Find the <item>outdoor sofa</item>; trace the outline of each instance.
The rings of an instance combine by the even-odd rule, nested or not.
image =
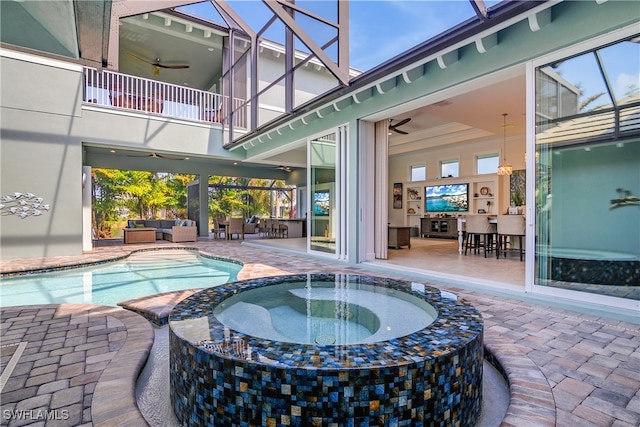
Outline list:
[[[129,220],[127,226],[129,228],[143,227],[146,228],[156,228],[156,240],[165,240],[173,242],[195,242],[197,239],[197,230],[196,221],[185,219],[179,219],[175,220]]]

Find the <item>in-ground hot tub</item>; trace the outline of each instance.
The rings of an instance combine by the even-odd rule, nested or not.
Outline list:
[[[471,305],[453,295],[422,284],[376,277],[351,275],[292,275],[241,281],[203,290],[177,304],[170,316],[170,383],[175,416],[185,425],[298,425],[388,425],[473,425],[480,412],[482,400],[483,324],[479,312]]]

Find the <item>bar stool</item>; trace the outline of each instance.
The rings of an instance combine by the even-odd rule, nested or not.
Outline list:
[[[285,236],[288,237],[288,227],[286,224],[282,223],[278,220],[272,220],[272,227],[274,236],[277,237],[284,238]]]
[[[481,247],[483,249],[485,259],[487,253],[493,250],[495,240],[494,237],[497,231],[496,226],[497,225],[489,223],[488,217],[485,215],[465,215],[465,230],[466,234],[465,251],[465,255],[467,254],[467,250],[471,249],[477,254]]]
[[[503,256],[506,258],[507,251],[519,251],[520,261],[523,261],[524,249],[523,242],[523,238],[525,235],[525,219],[523,215],[499,215],[497,221],[498,245],[497,243],[496,257],[499,258],[501,250],[503,252]],[[519,248],[514,248],[511,239],[514,237],[518,237],[519,243]],[[512,247],[508,247],[509,244]]]

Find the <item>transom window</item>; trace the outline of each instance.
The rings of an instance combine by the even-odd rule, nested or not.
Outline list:
[[[476,168],[477,174],[489,174],[496,173],[499,163],[499,154],[495,153],[480,155],[476,156]]]
[[[441,178],[454,177],[459,177],[459,160],[455,159],[451,160],[441,161]]]
[[[426,180],[426,167],[423,163],[422,165],[411,165],[410,168],[410,181],[413,182],[418,181],[422,181]]]

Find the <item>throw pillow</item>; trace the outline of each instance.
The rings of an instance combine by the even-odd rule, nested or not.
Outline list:
[[[145,225],[143,224],[135,224],[135,228],[145,228]]]

